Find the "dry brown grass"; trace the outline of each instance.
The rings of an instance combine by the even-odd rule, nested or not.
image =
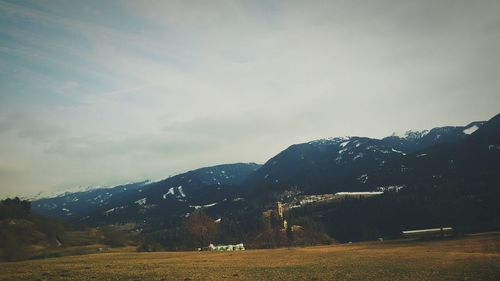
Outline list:
[[[0,280],[455,280],[500,280],[500,235],[484,235],[451,240],[414,242],[400,241],[361,243],[314,247],[217,253],[205,252],[170,252],[152,253],[120,252],[107,253],[0,264]]]

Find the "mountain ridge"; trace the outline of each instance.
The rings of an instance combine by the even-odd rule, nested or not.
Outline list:
[[[489,120],[472,122],[465,126],[447,126],[419,132],[410,131],[404,136],[393,135],[379,139],[358,136],[321,139],[292,145],[277,154],[263,164],[241,163],[215,166],[197,169],[153,183],[144,188],[134,185],[117,187],[125,193],[121,195],[92,194],[95,203],[92,211],[75,216],[71,204],[71,195],[65,199],[70,202],[59,202],[57,214],[46,209],[53,207],[48,201],[35,201],[33,207],[45,214],[54,215],[72,221],[93,225],[133,222],[154,228],[176,227],[187,216],[200,208],[214,217],[230,218],[236,213],[242,213],[269,208],[276,201],[288,197],[328,194],[339,192],[370,191],[396,191],[402,194],[418,192],[429,193],[428,187],[448,185],[461,182],[483,186],[500,181],[494,170],[499,169],[497,149],[500,153],[500,119],[498,115]],[[473,182],[482,175],[483,181]],[[110,201],[106,205],[99,200]]]

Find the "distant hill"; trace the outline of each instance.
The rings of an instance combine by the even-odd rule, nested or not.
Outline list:
[[[121,185],[111,188],[94,189],[87,191],[72,193],[67,193],[57,197],[40,199],[33,202],[34,211],[50,216],[62,218],[70,222],[94,225],[119,222],[137,221],[141,222],[161,220],[167,217],[182,217],[194,209],[216,203],[223,203],[233,200],[240,191],[235,187],[245,180],[247,176],[258,169],[260,165],[253,163],[237,163],[201,168],[155,182],[147,181],[136,183]]]

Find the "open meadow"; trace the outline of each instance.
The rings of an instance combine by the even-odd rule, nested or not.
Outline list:
[[[169,252],[141,253],[128,251],[92,254],[16,262],[1,263],[0,280],[455,280],[500,280],[500,234],[490,234],[464,237],[457,239],[436,241],[390,241],[296,248],[288,248],[265,250],[250,250],[238,252]]]

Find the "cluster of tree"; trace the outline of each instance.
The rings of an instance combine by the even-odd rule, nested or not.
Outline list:
[[[141,243],[138,248],[139,251],[150,251],[173,250],[189,250],[206,247],[210,243],[215,240],[218,233],[218,226],[213,218],[200,211],[195,211],[187,218],[180,225],[164,229],[157,230],[143,235]]]
[[[362,199],[347,199],[340,202],[313,205],[291,211],[296,218],[304,216],[320,223],[330,236],[341,242],[374,240],[380,237],[387,238],[399,238],[402,230],[421,229],[452,226],[458,234],[476,232],[496,230],[500,229],[500,203],[500,189],[491,185],[470,185],[457,181],[444,184],[438,187],[423,185],[408,187],[398,192],[387,192],[381,196]]]
[[[27,219],[32,217],[31,208],[31,202],[26,200],[22,200],[17,197],[12,199],[8,198],[4,200],[0,201],[0,220],[9,219],[9,218],[14,219]]]
[[[333,241],[323,230],[322,225],[306,216],[298,217],[286,216],[289,221],[301,225],[294,228],[290,224],[286,229],[282,229],[283,223],[271,212],[264,212],[251,208],[246,209],[219,221],[199,210],[195,211],[178,226],[154,231],[143,236],[143,240],[137,250],[142,251],[181,250],[203,249],[211,243],[218,244],[231,244],[244,243],[247,247],[256,248],[271,248],[298,245],[308,245],[329,243]]]
[[[80,229],[74,226],[69,228],[59,221],[54,219],[41,216],[35,213],[31,209],[31,203],[26,200],[22,200],[16,197],[12,199],[7,199],[0,201],[0,260],[5,260],[9,261],[50,256],[54,254],[58,254],[61,248],[68,246],[77,246],[103,243],[112,247],[119,247],[128,245],[130,242],[134,242],[129,233],[115,226],[109,225],[97,228],[84,229]]]
[[[129,241],[129,237],[128,237],[127,233],[121,230],[116,227],[108,225],[109,226],[105,226],[101,227],[103,241],[102,242],[112,247],[120,247],[128,245]]]
[[[30,257],[33,253],[32,249],[34,245],[49,246],[56,246],[60,245],[65,236],[65,228],[61,223],[55,220],[42,217],[31,212],[31,202],[17,198],[11,199],[7,199],[0,201],[0,260],[18,260]]]

